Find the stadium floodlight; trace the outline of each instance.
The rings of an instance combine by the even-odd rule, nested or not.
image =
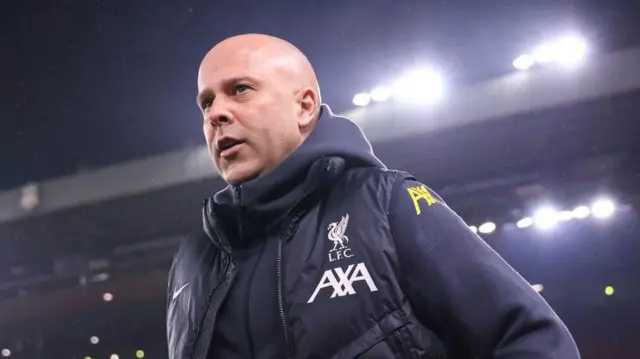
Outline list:
[[[367,93],[359,93],[353,96],[352,103],[356,106],[361,107],[366,106],[371,102],[371,98],[369,94]]]
[[[5,348],[6,349],[2,349],[1,353],[3,357],[9,357],[11,355],[11,351],[10,350]]]
[[[536,61],[533,56],[527,54],[523,54],[518,57],[514,60],[512,64],[516,69],[521,70],[527,70],[532,67],[535,63]]]
[[[376,102],[382,102],[388,100],[391,96],[391,90],[389,87],[385,86],[378,86],[371,91],[370,96],[371,100],[375,101]]]
[[[575,66],[583,62],[588,52],[588,48],[586,40],[577,36],[565,36],[554,41],[537,46],[531,53],[521,55],[514,60],[512,64],[517,70],[526,70],[538,64],[556,63],[565,66]]]
[[[573,213],[574,218],[581,219],[583,219],[587,217],[591,214],[591,211],[589,207],[585,206],[578,206],[572,210],[572,215]]]
[[[396,81],[392,86],[392,95],[396,101],[413,103],[418,104],[431,104],[436,102],[442,98],[444,93],[444,78],[436,71],[432,69],[420,69],[406,73]]]
[[[523,218],[518,221],[517,220],[516,226],[519,228],[526,228],[531,226],[535,223],[534,222],[533,218],[529,217],[524,217],[526,218]]]
[[[595,201],[592,206],[591,211],[595,217],[601,219],[608,218],[615,212],[615,207],[614,202],[609,199],[603,198]]]
[[[558,220],[558,215],[555,209],[548,207],[539,209],[534,216],[534,221],[537,226],[542,229],[547,229],[551,228],[555,226]]]
[[[99,343],[99,337],[95,336],[91,336],[93,337],[90,337],[90,343],[94,345]]]
[[[586,40],[575,36],[567,36],[557,41],[553,46],[554,57],[555,61],[563,65],[573,66],[583,62],[586,56],[587,50]]]
[[[478,227],[478,231],[483,234],[489,234],[495,231],[496,229],[496,224],[492,222],[488,222],[484,223]]]

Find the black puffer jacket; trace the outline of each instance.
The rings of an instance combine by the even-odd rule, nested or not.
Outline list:
[[[229,187],[205,202],[203,212],[204,233],[184,241],[175,257],[169,278],[167,320],[170,359],[243,358],[474,358],[521,359],[579,359],[574,342],[564,325],[542,298],[429,189],[405,173],[389,170],[376,158],[359,128],[348,120],[333,116],[325,106],[320,121],[310,138],[271,174],[237,187]]]

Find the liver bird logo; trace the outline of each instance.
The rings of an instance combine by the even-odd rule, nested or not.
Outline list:
[[[349,219],[349,215],[347,214],[338,222],[334,222],[329,224],[328,229],[328,239],[332,241],[334,244],[332,251],[344,249],[349,241],[349,238],[345,234]]]

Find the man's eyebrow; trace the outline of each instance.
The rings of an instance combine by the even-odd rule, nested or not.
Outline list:
[[[225,85],[236,85],[240,83],[250,82],[251,83],[256,83],[257,81],[256,79],[249,76],[240,76],[238,77],[234,77],[230,79],[225,82]]]

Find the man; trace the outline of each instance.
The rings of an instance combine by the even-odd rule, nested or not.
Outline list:
[[[429,189],[404,172],[389,170],[376,158],[361,130],[349,120],[335,116],[322,104],[315,74],[306,57],[290,43],[264,35],[251,34],[232,37],[216,45],[203,59],[198,75],[198,102],[203,114],[203,130],[215,167],[229,186],[203,203],[203,233],[184,242],[176,254],[169,277],[167,322],[170,359],[204,358],[460,358],[535,359],[579,359],[575,343],[564,325],[540,296]]]

